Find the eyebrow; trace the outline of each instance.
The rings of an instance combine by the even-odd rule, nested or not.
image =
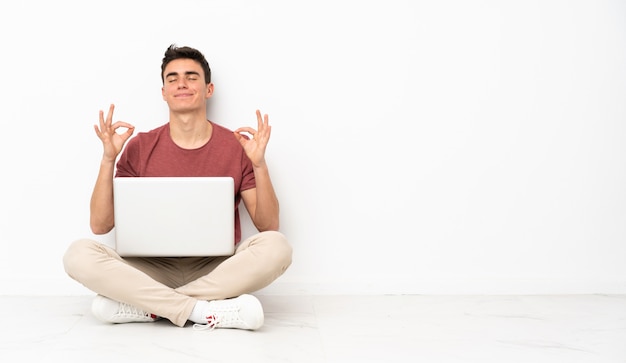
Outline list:
[[[199,76],[200,75],[199,72],[193,71],[187,71],[186,70],[185,75],[195,75]],[[178,73],[176,72],[171,72],[167,74],[166,74],[165,78],[167,78],[171,76],[178,76]]]

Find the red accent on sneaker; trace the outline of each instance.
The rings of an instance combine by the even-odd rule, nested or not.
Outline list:
[[[207,322],[207,327],[211,328],[215,327],[215,326],[217,322],[217,317],[214,315],[208,315],[210,316],[206,316]]]

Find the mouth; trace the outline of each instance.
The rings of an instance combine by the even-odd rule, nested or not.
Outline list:
[[[187,98],[193,96],[192,94],[188,93],[180,93],[182,94],[177,94],[173,96],[176,98]]]

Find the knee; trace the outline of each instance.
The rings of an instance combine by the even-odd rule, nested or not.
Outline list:
[[[88,270],[89,259],[87,257],[92,250],[97,242],[87,239],[81,239],[73,242],[70,245],[67,249],[63,257],[63,263],[65,271],[70,277],[75,278],[83,272]]]
[[[267,231],[262,233],[263,237],[271,248],[272,252],[271,254],[277,264],[282,266],[283,271],[287,269],[291,265],[292,261],[292,257],[293,251],[292,247],[287,239],[285,235],[277,231]]]

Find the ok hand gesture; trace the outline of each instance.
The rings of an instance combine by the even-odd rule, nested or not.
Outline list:
[[[268,121],[268,116],[266,113],[262,118],[261,113],[258,109],[256,112],[258,124],[258,130],[248,127],[241,127],[234,131],[235,136],[242,146],[246,154],[251,161],[254,167],[259,167],[265,164],[265,152],[271,133],[271,127]],[[250,139],[246,138],[241,134],[244,132],[248,133],[253,137]]]
[[[105,121],[102,109],[99,113],[99,125],[94,125],[94,128],[97,135],[102,142],[104,151],[103,158],[109,161],[115,161],[115,160],[126,142],[133,134],[135,127],[127,122],[119,121],[113,123],[112,119],[113,117],[114,105],[111,104]],[[117,133],[117,129],[122,128],[127,128],[126,132]]]

